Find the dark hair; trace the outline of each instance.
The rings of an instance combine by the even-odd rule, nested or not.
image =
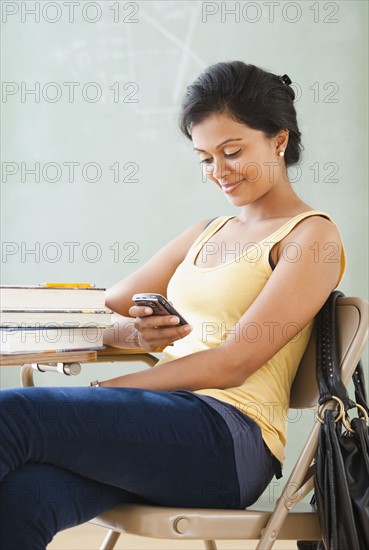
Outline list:
[[[299,163],[303,148],[294,105],[295,94],[293,88],[283,82],[280,77],[251,64],[247,64],[241,61],[221,62],[210,66],[190,85],[186,89],[179,118],[180,129],[186,137],[192,140],[191,132],[192,126],[204,120],[215,113],[226,114],[238,122],[243,123],[254,129],[263,131],[268,137],[273,137],[282,129],[289,129],[289,138],[284,158],[287,167]]]

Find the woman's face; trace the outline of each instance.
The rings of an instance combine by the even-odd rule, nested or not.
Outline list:
[[[216,114],[193,126],[192,131],[192,138],[194,149],[198,154],[203,167],[204,175],[216,184],[225,194],[231,203],[237,206],[241,206],[252,203],[270,191],[273,187],[286,178],[284,159],[277,154],[287,148],[288,134],[285,130],[273,138],[269,138],[261,131],[252,129],[246,125],[235,121],[225,114]]]

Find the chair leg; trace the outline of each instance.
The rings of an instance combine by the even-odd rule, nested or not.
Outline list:
[[[109,530],[100,548],[100,550],[113,550],[119,538],[121,533],[117,532],[113,530]]]
[[[204,540],[205,550],[217,550],[217,548],[216,544],[214,540]]]

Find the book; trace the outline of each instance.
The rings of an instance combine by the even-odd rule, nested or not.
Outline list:
[[[74,326],[78,327],[91,326],[107,327],[111,325],[111,315],[112,311],[107,308],[99,310],[68,310],[62,309],[58,310],[32,309],[4,309],[0,310],[0,326],[4,327],[8,326],[10,328],[15,325],[21,328],[34,327],[48,327],[52,326],[67,327]]]
[[[78,350],[99,349],[103,349],[103,327],[32,327],[28,328],[10,327],[0,327],[0,354],[30,353],[48,351],[59,351]]]
[[[71,287],[72,283],[68,283],[67,286],[48,286],[40,285],[34,286],[0,285],[0,305],[1,309],[26,309],[30,308],[37,309],[59,310],[63,309],[96,310],[104,309],[105,305],[105,288],[95,288],[91,286],[84,286],[76,284]]]

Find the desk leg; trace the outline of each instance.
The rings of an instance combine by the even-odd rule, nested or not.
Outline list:
[[[21,383],[22,387],[34,387],[33,374],[34,371],[45,372],[54,372],[66,375],[68,376],[73,375],[73,376],[78,375],[81,371],[81,364],[78,362],[74,362],[68,363],[61,362],[57,363],[52,363],[42,364],[36,363],[28,364],[24,364],[21,369]]]

